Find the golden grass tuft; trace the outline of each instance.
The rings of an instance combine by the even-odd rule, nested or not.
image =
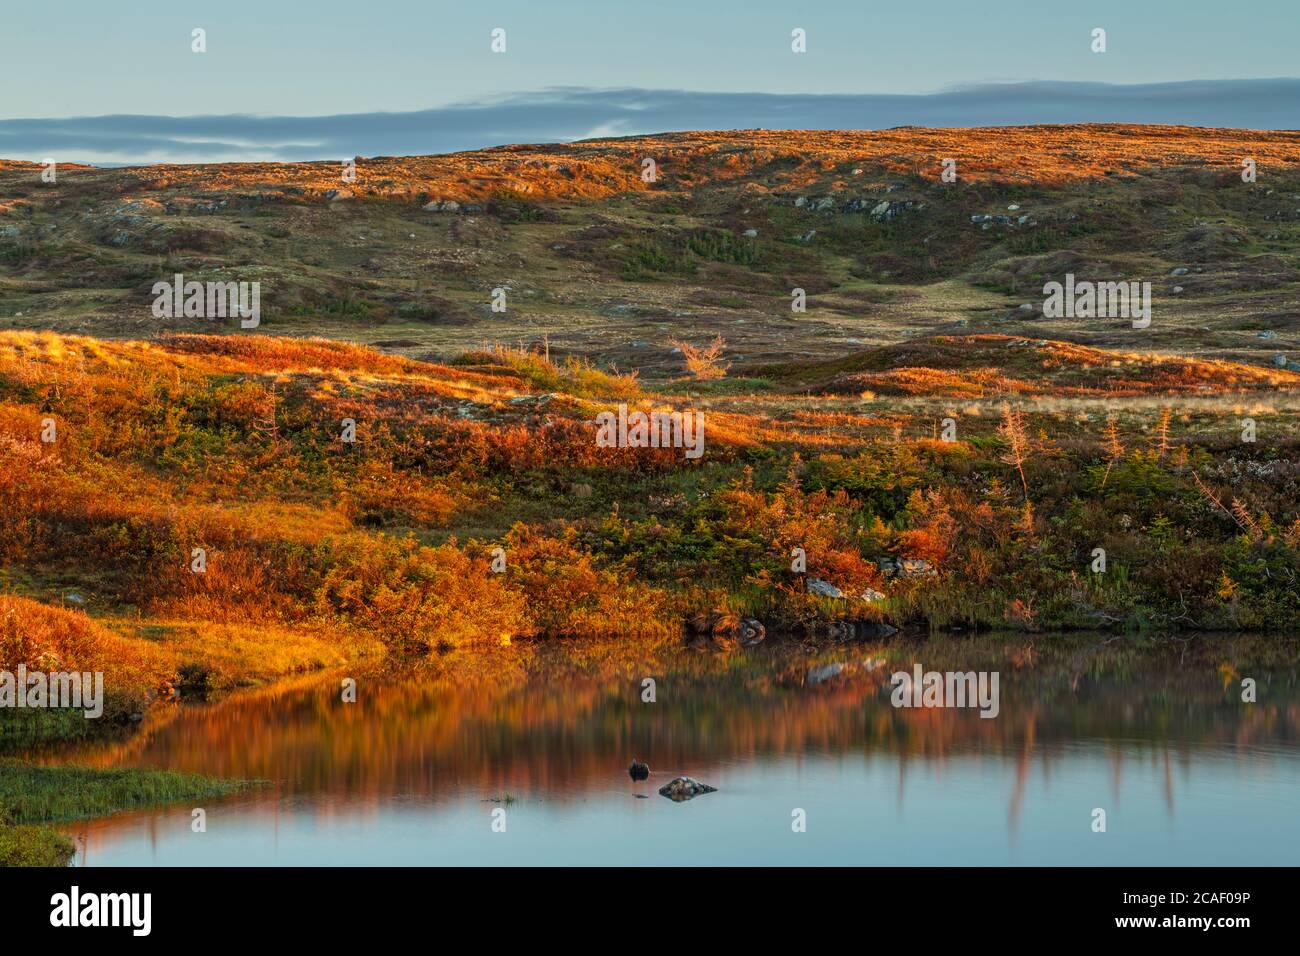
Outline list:
[[[29,669],[47,672],[103,672],[105,694],[118,708],[137,708],[153,696],[173,673],[169,656],[146,643],[121,638],[80,612],[52,607],[33,600],[11,595],[0,595],[0,668],[12,672],[22,663]]]

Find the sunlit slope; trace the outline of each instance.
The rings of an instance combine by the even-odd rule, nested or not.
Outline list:
[[[31,163],[0,167],[0,326],[144,339],[162,332],[241,332],[235,321],[155,314],[158,281],[257,282],[261,290],[260,334],[353,338],[410,356],[451,356],[487,342],[548,343],[554,354],[580,354],[651,378],[672,377],[683,368],[672,340],[708,341],[721,334],[737,374],[792,358],[826,360],[915,337],[963,331],[1071,341],[1081,345],[1268,365],[1300,353],[1300,140],[1297,133],[1104,125],[938,130],[681,133],[552,145],[524,145],[431,157],[359,158],[351,171],[337,161],[95,169],[61,167],[53,184]],[[1044,285],[1069,276],[1081,282],[1129,282],[1150,293],[1151,323],[1138,331],[1125,315],[1076,318],[1044,315]]]

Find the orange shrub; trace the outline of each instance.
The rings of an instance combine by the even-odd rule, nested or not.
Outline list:
[[[12,672],[22,663],[31,671],[103,672],[107,714],[136,710],[173,676],[173,662],[159,649],[149,644],[118,637],[80,612],[51,607],[32,600],[10,595],[0,595],[0,669]]]
[[[630,570],[598,567],[592,555],[577,544],[577,530],[567,527],[562,537],[553,537],[518,523],[506,538],[508,585],[522,591],[530,618],[539,634],[552,637],[586,636],[619,637],[663,635],[670,629],[666,611],[667,597],[659,588],[637,581]]]
[[[484,560],[472,560],[451,543],[435,548],[422,546],[410,538],[400,540],[352,535],[329,542],[331,566],[315,595],[318,612],[364,628],[395,648],[413,650],[498,642],[529,631],[523,597],[505,587]]]

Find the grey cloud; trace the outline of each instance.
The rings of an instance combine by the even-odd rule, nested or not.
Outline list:
[[[588,137],[708,129],[876,129],[897,126],[991,126],[1042,123],[1129,122],[1268,129],[1296,129],[1300,79],[1197,81],[1135,85],[1053,82],[1031,82],[976,86],[920,95],[719,93],[664,90],[559,88],[407,113],[364,113],[314,117],[234,115],[177,117],[129,115],[51,119],[0,120],[0,157],[17,159],[122,164],[129,163],[339,159],[354,155],[418,155],[513,143],[554,142]]]

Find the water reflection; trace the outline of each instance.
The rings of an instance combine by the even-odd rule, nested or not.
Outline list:
[[[560,863],[679,862],[674,853],[717,862],[861,863],[868,848],[891,844],[911,862],[1103,862],[1206,863],[1238,859],[1241,840],[1252,840],[1246,862],[1295,862],[1300,841],[1292,810],[1300,776],[1300,699],[1291,644],[1221,639],[1138,647],[1078,637],[1043,648],[1011,648],[994,641],[844,649],[812,655],[796,647],[768,647],[731,658],[687,654],[574,668],[572,648],[532,652],[492,679],[425,670],[391,681],[360,679],[358,703],[342,703],[336,675],[186,709],[128,741],[58,756],[93,764],[161,767],[273,781],[267,789],[209,807],[209,832],[191,834],[188,808],[169,808],[69,826],[82,841],[80,863],[257,863]],[[996,720],[952,709],[895,709],[889,702],[889,674],[919,660],[928,667],[1001,670],[1001,710]],[[678,807],[655,793],[676,774],[688,774],[720,791]],[[814,686],[807,671],[832,659],[849,664],[847,672]],[[509,835],[491,834],[488,816],[497,805],[507,808]],[[807,809],[810,827],[790,843],[792,809]],[[626,771],[633,755],[650,764],[649,780],[633,782]],[[1108,808],[1109,833],[1090,833],[1090,810]],[[1258,681],[1258,703],[1241,702],[1242,674]],[[656,702],[641,701],[643,676],[656,677]]]

